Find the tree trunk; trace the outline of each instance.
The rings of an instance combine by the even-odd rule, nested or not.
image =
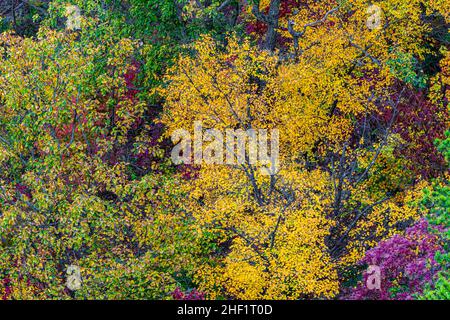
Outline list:
[[[277,37],[277,32],[279,17],[280,8],[280,4],[281,0],[272,0],[270,4],[269,13],[268,11],[267,18],[267,26],[268,28],[264,45],[264,49],[271,51],[275,49]]]

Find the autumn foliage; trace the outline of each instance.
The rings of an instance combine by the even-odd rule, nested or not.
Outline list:
[[[448,241],[450,137],[448,96],[450,86],[449,1],[385,0],[375,2],[380,16],[371,16],[370,3],[364,0],[326,1],[263,0],[259,1],[123,1],[118,7],[113,0],[53,1],[42,3],[37,25],[24,33],[20,20],[9,23],[7,14],[0,35],[0,299],[175,299],[179,300],[236,299],[449,299]],[[192,134],[199,120],[205,130],[279,130],[279,169],[272,175],[262,174],[264,165],[245,158],[241,164],[183,163],[172,162],[173,133],[181,129]],[[374,290],[367,287],[369,264],[381,268],[381,287]],[[81,272],[81,287],[73,291],[67,284],[68,266],[77,266]],[[68,2],[79,7],[79,28],[66,29]],[[33,9],[23,10],[25,22]]]

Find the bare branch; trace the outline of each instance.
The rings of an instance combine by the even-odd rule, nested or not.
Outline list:
[[[380,60],[377,59],[368,53],[367,50],[368,48],[365,49],[356,44],[350,38],[350,45],[360,50],[365,56],[369,58],[376,64],[380,67],[381,67],[381,63]]]
[[[345,240],[351,231],[356,225],[359,220],[366,215],[367,211],[368,212],[376,206],[383,203],[388,200],[390,199],[390,197],[386,197],[382,199],[378,201],[377,201],[371,205],[363,209],[365,210],[360,211],[356,217],[349,226],[346,231],[338,240],[331,250],[331,254],[335,253],[339,248],[340,246]]]
[[[253,4],[252,9],[252,13],[256,18],[258,20],[265,23],[268,23],[268,19],[267,15],[263,14],[260,9],[259,5],[259,1],[257,1]]]
[[[230,4],[232,0],[227,0],[223,2],[217,9],[219,11],[223,10],[224,9]]]
[[[320,19],[316,21],[306,24],[303,26],[301,31],[295,31],[294,28],[295,22],[291,20],[288,21],[288,30],[294,40],[294,46],[297,53],[298,49],[298,42],[299,38],[303,36],[306,32],[308,28],[317,26],[321,24],[325,23],[329,16],[339,10],[340,6],[338,6],[330,10]]]
[[[404,87],[400,93],[400,94],[394,107],[394,112],[387,128],[386,129],[385,135],[382,142],[380,144],[371,162],[363,173],[356,182],[355,185],[357,185],[361,182],[362,182],[364,178],[368,173],[374,165],[383,148],[387,143],[390,131],[395,121],[397,114],[397,108],[403,94],[405,90],[405,88]]]

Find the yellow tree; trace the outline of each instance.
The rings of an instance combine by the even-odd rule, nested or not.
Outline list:
[[[278,129],[280,139],[279,172],[271,176],[260,175],[260,163],[253,163],[246,158],[244,163],[219,165],[197,161],[199,178],[184,185],[190,196],[185,205],[201,226],[210,230],[219,246],[215,255],[216,264],[204,266],[198,274],[198,283],[213,296],[228,296],[242,298],[281,298],[330,297],[338,292],[337,274],[360,259],[366,250],[384,238],[400,231],[420,214],[414,204],[425,182],[416,184],[421,179],[408,169],[409,159],[397,156],[395,150],[407,144],[393,129],[401,106],[406,104],[410,95],[427,81],[426,77],[414,68],[413,59],[423,60],[432,50],[425,44],[432,25],[422,18],[435,10],[445,13],[437,2],[422,8],[419,2],[381,1],[379,21],[368,22],[368,3],[361,0],[331,3],[310,3],[271,27],[293,40],[286,50],[272,52],[266,41],[262,51],[245,41],[230,37],[225,44],[219,44],[207,36],[193,45],[192,55],[182,56],[167,77],[169,85],[161,92],[166,98],[163,122],[168,128],[168,136],[180,128],[192,132],[196,121],[201,121],[204,129]],[[275,1],[270,1],[263,17],[261,5],[251,13],[265,23]]]
[[[277,175],[265,176],[258,170],[260,163],[253,164],[247,159],[242,163],[217,167],[213,164],[202,164],[197,179],[184,185],[190,196],[185,209],[192,212],[198,223],[214,235],[219,245],[215,264],[202,267],[197,276],[201,288],[208,291],[212,297],[225,296],[256,299],[265,298],[281,299],[311,296],[318,297],[330,297],[337,293],[338,287],[336,274],[326,250],[325,239],[328,235],[331,224],[326,218],[326,209],[331,191],[327,183],[327,174],[319,170],[308,172],[295,169],[295,163],[287,159]],[[183,128],[191,131],[195,121],[201,121],[205,129],[224,130],[228,128],[247,130],[251,128],[273,129],[280,128],[280,135],[288,134],[288,124],[284,118],[276,115],[278,98],[273,90],[277,79],[277,59],[266,52],[261,52],[247,41],[240,43],[231,36],[225,49],[208,37],[204,37],[195,47],[196,57],[182,57],[168,78],[170,84],[165,91],[167,112],[163,115],[163,121],[168,127],[168,134]],[[292,154],[296,146],[291,146]]]

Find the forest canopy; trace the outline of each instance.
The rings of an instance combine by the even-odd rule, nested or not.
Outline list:
[[[450,158],[449,95],[450,91],[449,0],[323,0],[21,0],[0,2],[0,299],[13,299],[359,299],[450,299],[449,268]]]

